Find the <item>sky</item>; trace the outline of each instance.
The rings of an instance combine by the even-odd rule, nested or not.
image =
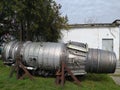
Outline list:
[[[60,11],[62,15],[63,16],[67,15],[69,21],[67,22],[70,24],[75,24],[90,23],[112,23],[114,20],[119,19],[120,19],[120,0],[55,0],[57,3],[62,5],[62,7]]]

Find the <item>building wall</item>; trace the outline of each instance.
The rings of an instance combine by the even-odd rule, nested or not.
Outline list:
[[[102,49],[102,39],[113,39],[113,50],[116,54],[118,60],[119,58],[119,27],[101,27],[95,28],[97,27],[93,27],[89,28],[73,28],[68,31],[63,30],[62,33],[63,35],[61,40],[59,41],[63,42],[67,42],[71,40],[71,41],[75,41],[80,42],[87,43],[89,48],[95,48]]]

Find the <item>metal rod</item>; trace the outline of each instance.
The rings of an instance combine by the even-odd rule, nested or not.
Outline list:
[[[65,76],[64,74],[66,73],[64,72],[65,70],[64,71],[65,67],[64,61],[62,61],[62,70],[61,73],[62,71],[61,80],[61,86],[63,87],[64,86]]]

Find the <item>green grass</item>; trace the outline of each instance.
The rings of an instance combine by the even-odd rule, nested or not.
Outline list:
[[[109,75],[102,74],[98,75],[96,74],[88,74],[85,76],[81,78],[80,77],[81,81],[80,86],[77,85],[72,82],[74,81],[66,81],[65,85],[64,87],[58,86],[56,86],[54,82],[55,80],[55,78],[49,78],[37,77],[33,77],[36,79],[32,81],[30,79],[26,78],[23,80],[17,80],[15,76],[15,75],[11,78],[9,78],[10,68],[3,65],[1,60],[0,62],[0,90],[120,90],[120,86],[116,85],[113,81],[109,76]]]

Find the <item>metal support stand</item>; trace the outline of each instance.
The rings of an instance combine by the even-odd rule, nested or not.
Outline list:
[[[58,85],[64,86],[65,82],[65,71],[69,72],[67,73],[70,74],[71,78],[72,77],[76,84],[80,85],[80,81],[75,77],[71,71],[66,65],[63,60],[62,63],[61,69],[59,69],[56,73],[56,79],[55,83]]]
[[[16,71],[17,74],[16,75],[17,79],[22,79],[26,76],[28,76],[32,81],[33,79],[33,77],[22,63],[20,59],[17,59],[15,65],[16,66],[12,66],[10,74],[10,78],[11,77],[13,76],[13,72]]]

